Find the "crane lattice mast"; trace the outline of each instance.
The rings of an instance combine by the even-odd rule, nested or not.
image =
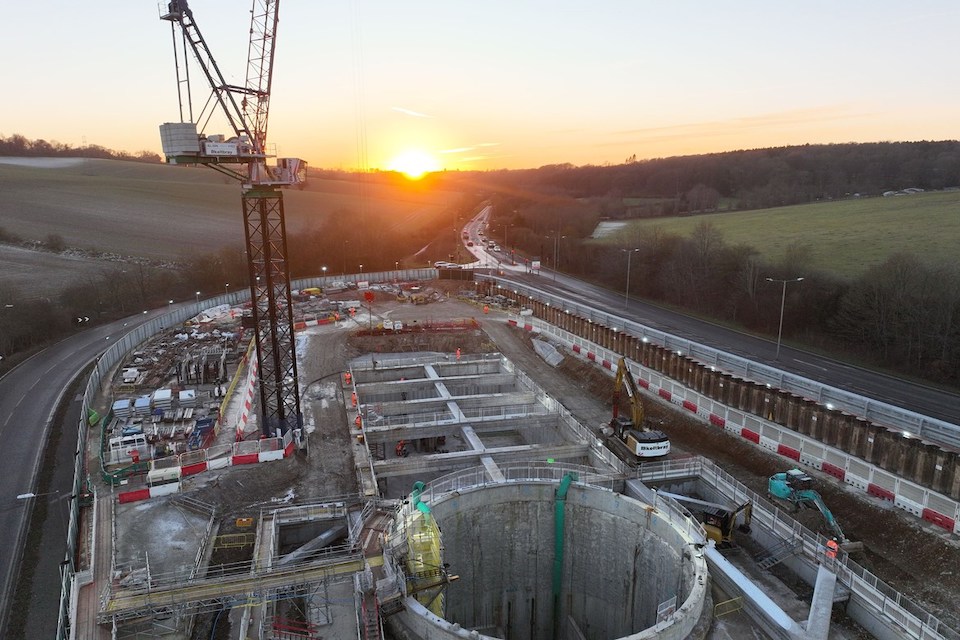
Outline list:
[[[268,437],[301,428],[302,424],[293,331],[292,303],[288,265],[285,220],[281,187],[303,183],[306,172],[306,162],[293,158],[280,159],[276,167],[267,167],[266,136],[278,13],[279,0],[253,0],[246,83],[243,87],[227,83],[196,23],[186,0],[172,0],[161,18],[171,23],[175,51],[181,122],[161,125],[161,137],[168,162],[176,164],[204,164],[241,181],[244,228],[259,370],[261,433]],[[218,107],[233,130],[233,137],[198,134],[191,103],[188,110],[190,121],[184,122],[183,93],[179,88],[186,83],[188,103],[192,98],[186,66],[188,47],[211,88],[211,94],[198,119],[208,124]]]

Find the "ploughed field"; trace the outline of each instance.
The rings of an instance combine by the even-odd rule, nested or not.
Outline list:
[[[0,158],[0,269],[4,274],[3,285],[15,287],[25,297],[51,296],[73,283],[125,269],[137,259],[146,259],[153,265],[169,264],[231,246],[244,246],[240,184],[208,168],[81,158]],[[329,216],[360,211],[410,231],[434,221],[436,215],[448,208],[452,198],[450,192],[403,189],[403,185],[361,184],[347,180],[316,180],[311,180],[304,188],[283,191],[288,235],[321,228]],[[59,236],[64,251],[52,252],[45,245],[51,236]]]

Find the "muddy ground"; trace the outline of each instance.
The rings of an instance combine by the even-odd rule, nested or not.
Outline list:
[[[420,333],[414,341],[408,336],[358,337],[355,331],[320,330],[311,336],[300,366],[305,418],[309,435],[309,454],[299,454],[287,463],[269,465],[269,474],[255,474],[246,468],[223,474],[217,484],[220,504],[225,516],[221,533],[229,533],[234,518],[252,514],[261,506],[290,496],[291,490],[298,500],[354,493],[357,489],[348,434],[339,372],[345,370],[349,359],[367,353],[421,350],[451,352],[458,348],[464,353],[487,353],[498,349],[553,396],[558,398],[582,423],[598,431],[611,417],[612,379],[597,366],[570,353],[556,369],[545,364],[533,350],[529,333],[506,324],[503,314],[484,315],[476,306],[453,299],[417,308],[380,296],[373,307],[378,318],[437,320],[459,318],[476,318],[483,329],[454,333]],[[818,489],[851,540],[863,541],[865,549],[855,560],[954,628],[960,628],[960,544],[939,530],[893,508],[890,504],[851,490],[825,475],[817,474]],[[765,495],[768,476],[791,467],[790,461],[759,449],[734,436],[696,420],[660,401],[647,401],[646,412],[670,434],[675,455],[706,455],[758,494]],[[796,515],[809,529],[823,530],[822,518],[817,511],[806,511]],[[355,327],[368,326],[368,321],[357,317]]]

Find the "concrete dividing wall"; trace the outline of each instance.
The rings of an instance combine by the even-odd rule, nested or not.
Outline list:
[[[495,278],[481,281],[487,290],[510,297],[533,313],[516,321],[517,325],[532,328],[537,318],[570,335],[573,349],[600,363],[608,364],[621,355],[729,407],[747,412],[823,441],[857,457],[864,458],[879,468],[954,499],[960,499],[960,427],[831,387],[689,341],[537,290],[512,283],[509,288],[497,288]],[[949,448],[945,449],[929,442],[944,442]]]
[[[749,500],[753,505],[753,537],[767,547],[781,540],[797,540],[801,545],[797,555],[784,560],[784,564],[802,578],[813,584],[818,564],[822,561],[827,538],[805,528],[777,506],[750,490],[706,458],[693,458],[646,463],[637,473],[638,479],[651,484],[671,484],[697,477],[697,492],[716,501],[740,504]],[[889,585],[884,583],[841,550],[838,554],[836,569],[839,583],[852,592],[846,607],[847,614],[882,640],[893,640],[899,638],[916,638],[926,640],[960,640],[960,634]]]
[[[567,496],[561,611],[561,620],[572,617],[587,637],[686,637],[701,616],[706,590],[706,564],[702,557],[697,558],[687,534],[638,501],[608,490],[573,484]],[[499,628],[508,638],[552,639],[553,601],[551,588],[554,548],[556,483],[510,482],[448,494],[433,501],[431,507],[444,536],[445,559],[460,579],[450,585],[446,595],[447,622],[433,621],[413,637],[431,638],[460,637],[450,625],[481,629],[490,634]],[[658,606],[676,595],[678,615],[657,627]],[[404,626],[417,627],[425,623],[420,620]]]
[[[611,370],[621,353],[640,364],[630,366],[639,387],[694,414],[710,424],[727,430],[797,463],[818,469],[949,531],[960,534],[960,455],[873,424],[869,421],[769,386],[724,373],[677,352],[589,320],[571,321],[573,314],[511,292],[523,304],[529,304],[538,315],[508,321],[529,330],[542,332],[569,346],[576,353]],[[615,352],[601,345],[609,344],[619,349]],[[572,327],[576,333],[565,330],[558,325]]]

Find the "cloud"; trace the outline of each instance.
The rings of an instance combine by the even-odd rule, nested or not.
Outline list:
[[[660,127],[652,127],[612,132],[621,139],[607,144],[623,144],[623,136],[630,137],[635,142],[661,142],[682,139],[727,136],[768,129],[775,130],[782,130],[804,125],[816,125],[836,121],[864,117],[868,114],[856,113],[844,106],[826,106],[769,113],[723,120],[687,123]]]
[[[461,147],[457,148],[442,150],[440,150],[436,153],[445,154],[449,154],[462,153],[474,150],[475,147]]]
[[[400,113],[414,117],[423,118],[432,118],[432,116],[415,111],[401,107],[393,106],[391,109]]]

